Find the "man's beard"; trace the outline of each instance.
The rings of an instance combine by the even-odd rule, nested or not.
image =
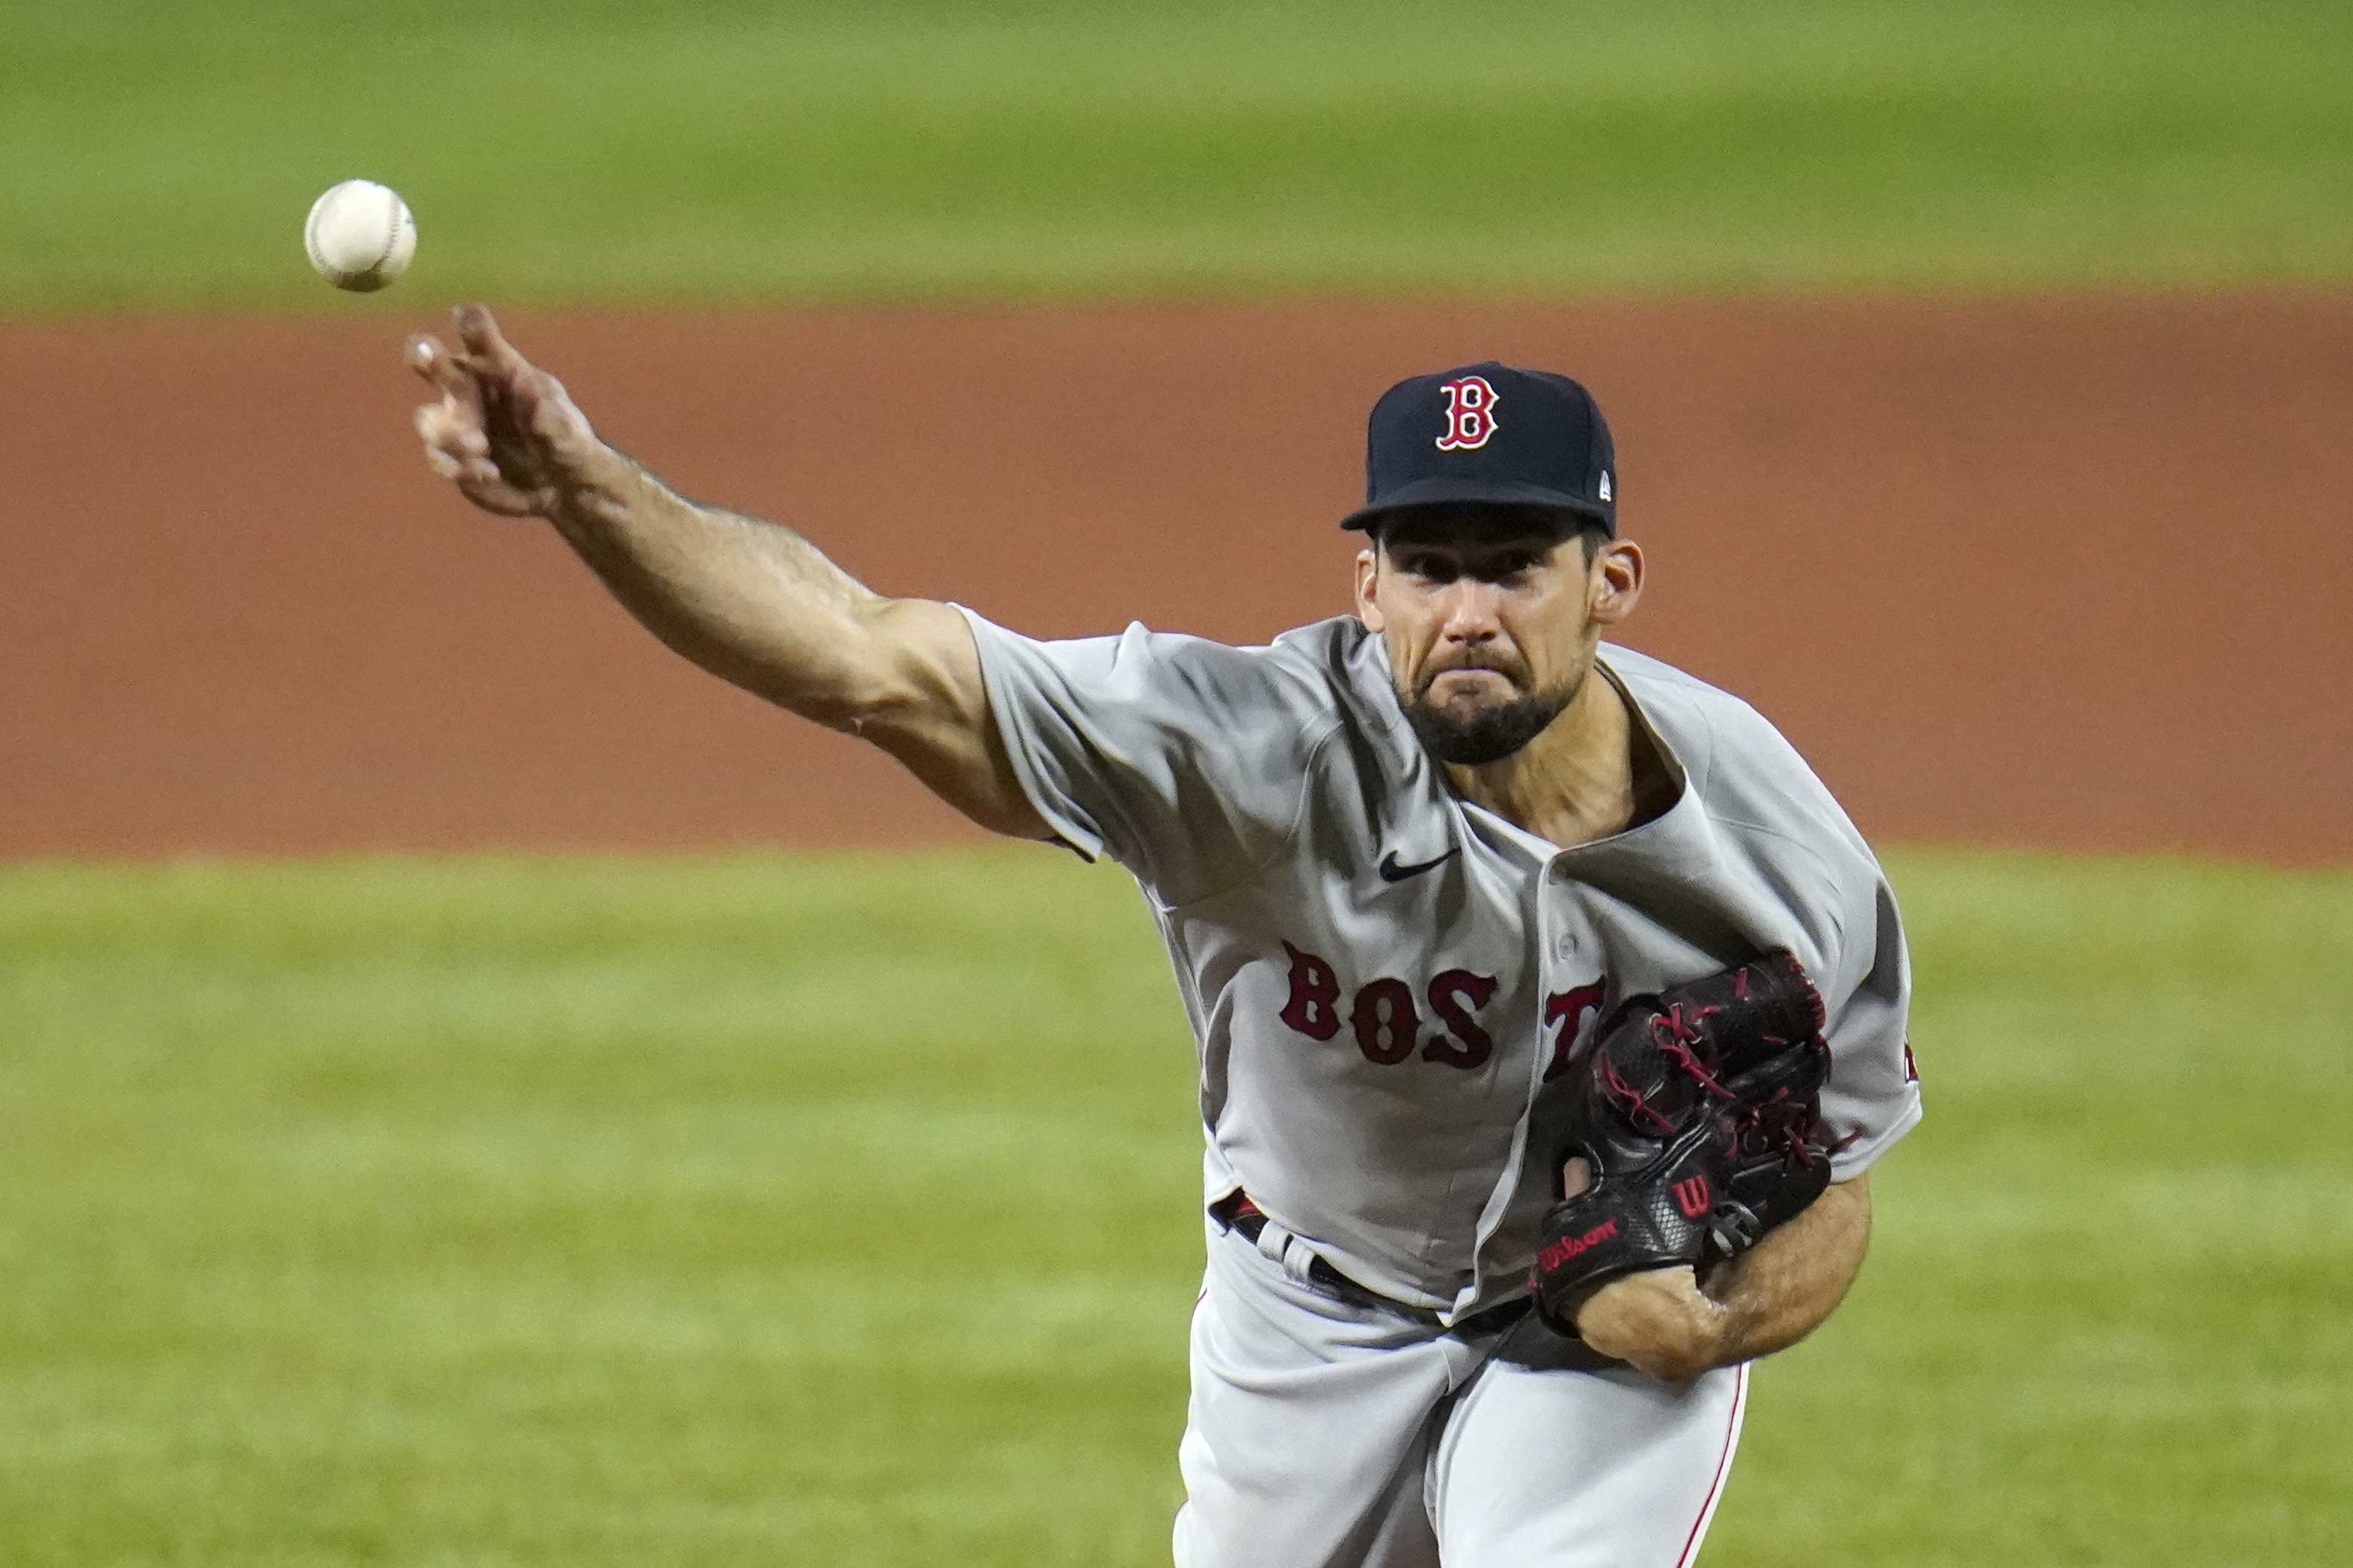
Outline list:
[[[1521,691],[1504,704],[1481,706],[1461,717],[1430,702],[1429,689],[1444,670],[1433,673],[1413,697],[1398,691],[1401,710],[1425,750],[1440,763],[1474,767],[1500,761],[1520,752],[1546,730],[1577,696],[1577,683],[1549,691]],[[1497,670],[1517,689],[1522,685],[1515,673]]]

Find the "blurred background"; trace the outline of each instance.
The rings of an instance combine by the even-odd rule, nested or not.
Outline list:
[[[2353,10],[2280,0],[1872,3],[1003,5],[91,0],[0,6],[0,1560],[44,1564],[1165,1563],[1198,1239],[1191,1056],[1163,955],[1124,875],[981,839],[879,759],[697,675],[628,624],[545,531],[471,513],[417,459],[402,339],[483,298],[615,440],[691,494],[789,521],[881,591],[953,597],[1036,635],[1153,626],[1250,642],[1344,608],[1365,409],[1397,377],[1488,356],[1573,373],[1609,411],[1652,587],[1626,638],[1757,703],[1802,749],[1885,855],[1915,937],[1926,1121],[1879,1170],[1875,1261],[1820,1335],[1760,1367],[1744,1458],[1706,1549],[1711,1563],[2255,1564],[2324,1560],[2353,1521],[2353,1223],[2345,1218],[2353,977]],[[299,246],[311,199],[354,175],[399,188],[421,230],[410,275],[367,299],[328,289]]]

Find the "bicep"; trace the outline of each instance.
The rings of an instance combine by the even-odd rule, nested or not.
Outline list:
[[[1827,1296],[1822,1316],[1841,1298],[1858,1274],[1868,1246],[1872,1210],[1867,1173],[1831,1184],[1817,1200],[1775,1235],[1782,1238],[1775,1262],[1793,1293],[1811,1297]],[[1758,1244],[1760,1249],[1777,1238],[1770,1235]]]
[[[944,603],[912,600],[878,600],[858,615],[875,678],[874,689],[845,727],[894,757],[932,792],[978,826],[1009,837],[1044,840],[1056,837],[1022,789],[992,713],[973,630],[963,615]]]

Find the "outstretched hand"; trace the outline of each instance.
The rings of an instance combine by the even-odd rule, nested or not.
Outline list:
[[[439,400],[418,407],[414,417],[428,464],[478,507],[504,516],[553,516],[569,495],[589,487],[610,456],[557,379],[531,364],[504,339],[488,308],[472,303],[455,308],[452,320],[460,348],[455,351],[430,334],[412,337],[406,352],[411,367],[440,393]]]

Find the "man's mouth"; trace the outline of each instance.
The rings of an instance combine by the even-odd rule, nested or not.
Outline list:
[[[1453,666],[1432,673],[1424,683],[1423,690],[1425,698],[1433,690],[1438,683],[1448,676],[1464,676],[1493,675],[1515,689],[1521,685],[1516,677],[1510,671],[1488,664],[1471,664]]]

